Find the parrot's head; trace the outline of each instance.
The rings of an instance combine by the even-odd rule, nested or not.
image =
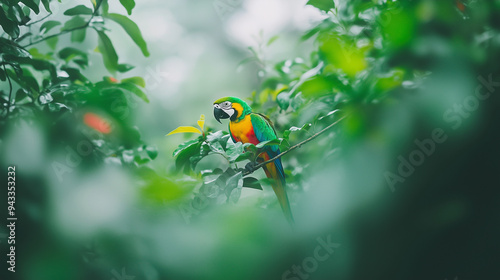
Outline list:
[[[214,109],[214,116],[217,121],[221,123],[219,119],[230,119],[232,122],[243,117],[250,113],[251,113],[251,107],[244,101],[238,98],[234,97],[225,97],[217,100],[213,103]]]

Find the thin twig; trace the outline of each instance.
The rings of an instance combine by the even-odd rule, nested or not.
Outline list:
[[[45,16],[35,21],[31,22],[27,24],[26,25],[26,26],[30,26],[40,22],[44,20],[52,15],[52,13],[50,13]]]
[[[9,113],[10,115],[10,110],[12,95],[12,83],[8,73],[7,72],[5,64],[3,64],[3,68],[7,79],[9,83],[9,96],[8,100],[7,111],[6,117],[8,120]]]
[[[251,171],[245,171],[242,176],[244,176],[248,175],[267,164],[272,162],[280,158],[293,150],[298,148],[307,143],[311,141],[328,130],[347,117],[348,116],[344,116],[339,119],[333,123],[329,125],[320,131],[314,134],[310,137],[301,142],[294,145],[285,151],[268,160],[258,164],[253,167]]]
[[[89,20],[84,25],[65,30],[62,31],[58,33],[47,36],[33,42],[32,42],[22,47],[25,48],[34,45],[52,38],[60,36],[77,30],[84,29],[90,26],[90,24],[94,17],[96,16],[99,9],[103,0],[102,0],[97,3],[93,13],[92,14]]]

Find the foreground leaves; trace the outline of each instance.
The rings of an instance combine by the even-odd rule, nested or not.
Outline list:
[[[108,18],[114,21],[120,25],[122,26],[122,27],[141,50],[144,56],[148,57],[149,53],[146,42],[142,36],[141,32],[136,24],[131,20],[127,17],[119,14],[111,13],[106,15],[106,18]]]
[[[166,135],[167,136],[180,133],[195,133],[199,134],[204,135],[204,130],[205,116],[202,114],[197,122],[197,123],[200,128],[199,130],[198,128],[191,126],[181,126],[175,129]]]

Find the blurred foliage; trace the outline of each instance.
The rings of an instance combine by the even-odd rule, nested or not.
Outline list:
[[[499,248],[496,240],[500,231],[495,214],[500,210],[498,200],[498,158],[498,87],[500,48],[500,1],[423,0],[407,1],[360,0],[346,1],[310,0],[306,4],[322,11],[323,19],[296,39],[298,43],[314,42],[308,57],[291,57],[280,62],[265,58],[262,52],[280,40],[279,34],[249,48],[250,56],[237,67],[257,66],[258,86],[246,98],[254,111],[268,115],[275,123],[280,140],[256,145],[231,142],[227,131],[208,127],[203,114],[195,126],[182,126],[169,134],[196,133],[175,149],[171,166],[153,166],[159,156],[157,148],[144,142],[133,122],[138,102],[149,102],[143,78],[126,74],[135,66],[120,60],[109,34],[113,31],[130,37],[144,57],[150,53],[138,27],[130,18],[136,3],[132,0],[118,0],[129,16],[109,12],[108,0],[96,1],[64,10],[65,22],[52,20],[50,0],[5,1],[0,2],[0,24],[4,32],[0,40],[1,65],[0,72],[0,142],[2,171],[15,160],[11,153],[28,151],[18,173],[18,214],[23,222],[18,228],[19,279],[206,279],[454,279],[495,279],[500,274],[495,264]],[[282,158],[292,207],[298,223],[294,233],[290,232],[262,173],[246,174],[241,167],[254,160],[264,145],[279,145],[283,152],[338,120],[342,116],[348,116],[333,128]],[[384,174],[400,169],[400,159],[415,151],[415,139],[427,139],[435,128],[443,128],[448,138],[413,175],[393,185]],[[295,265],[306,266],[323,235],[342,245],[304,277],[292,270]],[[478,85],[492,94],[475,112],[447,114],[477,91]],[[85,74],[97,67],[106,69],[111,74],[93,82]],[[89,57],[94,50],[102,55],[102,65],[90,65]],[[194,118],[199,114],[184,106],[177,110]],[[45,12],[47,16],[33,22],[32,17]],[[46,168],[34,171],[27,168],[32,165]],[[111,30],[111,21],[123,30]]]
[[[101,81],[91,82],[82,72],[89,67],[90,50],[82,48],[81,44],[86,38],[88,31],[95,32],[98,38],[98,45],[95,51],[101,54],[104,65],[113,76],[117,72],[125,73],[132,69],[132,65],[120,63],[114,46],[106,33],[110,32],[106,22],[111,21],[118,23],[137,45],[145,56],[149,55],[147,46],[136,24],[125,16],[108,12],[108,1],[92,1],[92,6],[78,5],[63,12],[70,18],[65,22],[50,20],[51,13],[49,1],[7,1],[1,4],[4,17],[0,23],[7,36],[0,38],[1,42],[2,69],[0,69],[0,79],[9,85],[0,92],[1,112],[0,136],[4,139],[9,126],[22,122],[39,124],[47,131],[53,131],[54,146],[61,143],[77,143],[86,137],[82,130],[84,125],[94,130],[90,139],[93,146],[92,158],[98,162],[110,157],[116,158],[127,165],[132,163],[141,164],[156,156],[155,148],[147,146],[141,141],[138,129],[130,125],[133,114],[134,103],[140,102],[137,97],[145,102],[150,102],[143,90],[146,81],[140,77],[130,77],[119,80],[106,76]],[[58,45],[59,38],[66,35],[71,37],[71,45]],[[31,17],[40,13],[43,8],[48,14],[40,20],[31,21]],[[123,6],[131,13],[135,1],[123,1]],[[46,52],[41,51],[36,47],[45,43],[51,48]],[[134,155],[134,160],[128,160],[127,154]],[[145,158],[140,152],[144,150],[148,152]]]
[[[74,170],[96,170],[107,165],[118,165],[133,172],[140,178],[151,184],[159,182],[158,176],[151,175],[152,170],[142,166],[156,158],[158,153],[156,147],[148,145],[142,141],[138,128],[132,122],[138,102],[150,102],[144,91],[146,81],[140,76],[130,76],[120,79],[114,78],[120,73],[125,76],[134,66],[120,61],[114,46],[108,35],[112,31],[108,23],[114,21],[128,35],[139,48],[144,56],[149,56],[148,48],[137,25],[127,16],[108,12],[108,0],[89,1],[88,5],[77,5],[65,11],[51,11],[51,0],[37,0],[13,1],[9,0],[0,2],[0,24],[4,32],[0,40],[0,53],[1,57],[0,78],[2,85],[0,92],[0,140],[2,152],[2,166],[18,162],[15,158],[24,159],[20,163],[39,162],[44,155],[28,154],[26,159],[21,155],[8,156],[9,152],[27,148],[15,145],[40,146],[47,142],[47,173],[61,183],[66,182]],[[89,65],[92,52],[100,53],[103,65],[112,76],[103,76],[100,81],[91,81],[83,72],[102,65]],[[28,126],[33,131],[43,131],[37,138],[19,139],[28,143],[11,143],[12,135]],[[39,188],[46,190],[48,181],[40,178],[40,171],[26,170],[20,174],[26,176],[26,180],[45,181]],[[130,15],[135,5],[134,0],[120,2]],[[94,33],[98,39],[95,50],[89,48],[86,42]],[[64,14],[66,21],[51,20],[60,12]],[[18,182],[18,196],[30,191],[20,187],[22,182]],[[31,207],[39,208],[47,202],[42,198]],[[42,280],[53,273],[47,270],[40,275]],[[66,154],[61,161],[49,155]],[[22,216],[26,205],[22,204],[19,212]],[[32,229],[37,227],[37,222],[33,221]]]

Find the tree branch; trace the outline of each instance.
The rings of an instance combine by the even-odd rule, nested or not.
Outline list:
[[[258,164],[253,167],[251,171],[247,171],[243,172],[243,176],[246,176],[250,174],[269,163],[273,162],[275,160],[280,158],[293,150],[298,148],[307,143],[311,141],[328,130],[347,117],[348,116],[344,116],[339,119],[326,127],[320,131],[314,134],[308,138],[294,145],[285,151],[268,160]]]
[[[50,13],[40,19],[37,20],[29,23],[27,24],[26,25],[26,26],[30,26],[40,22],[46,19],[52,15],[52,13]]]
[[[26,48],[30,46],[34,45],[52,38],[56,37],[72,32],[76,30],[84,29],[89,27],[91,22],[96,15],[103,1],[104,0],[102,0],[98,2],[97,3],[94,10],[89,20],[84,25],[65,30],[62,31],[58,33],[47,36],[23,46],[23,48]]]

